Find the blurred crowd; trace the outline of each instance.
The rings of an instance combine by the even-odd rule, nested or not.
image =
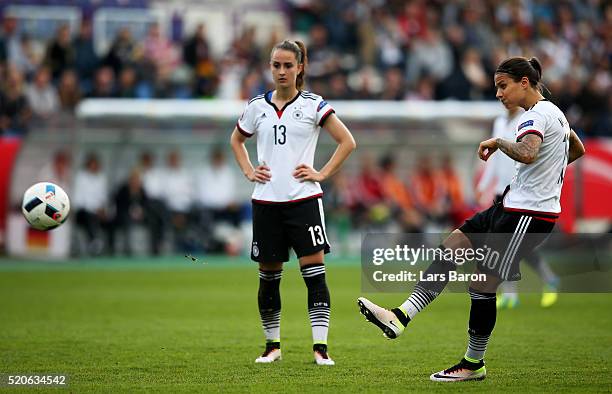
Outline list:
[[[344,172],[340,172],[323,185],[325,206],[328,220],[335,229],[339,238],[352,229],[367,231],[419,233],[424,232],[442,232],[458,226],[476,210],[475,203],[466,199],[463,192],[465,186],[450,156],[444,155],[436,159],[431,155],[423,153],[417,158],[415,168],[407,169],[405,165],[399,166],[392,152],[376,158],[365,152],[359,158],[359,171],[352,176]]]
[[[566,113],[574,128],[586,136],[610,135],[612,30],[612,2],[604,0],[550,0],[526,1],[475,0],[471,1],[413,0],[341,0],[330,2],[319,0],[287,0],[280,3],[291,24],[291,36],[304,38],[309,50],[308,88],[330,100],[379,100],[495,100],[492,74],[500,60],[507,56],[538,56],[544,65],[544,81],[551,97]],[[144,39],[135,38],[128,27],[120,29],[106,53],[96,53],[91,22],[84,19],[77,33],[62,25],[47,43],[36,42],[20,31],[17,20],[5,16],[0,34],[0,129],[4,133],[23,134],[31,117],[45,118],[61,111],[71,112],[82,98],[197,98],[248,99],[271,87],[267,63],[271,47],[284,38],[274,31],[265,46],[256,43],[256,27],[244,28],[222,56],[212,56],[206,25],[199,25],[196,30],[175,41],[170,40],[158,24],[151,24]]]
[[[119,183],[111,183],[103,160],[94,152],[87,153],[80,164],[73,167],[70,153],[63,150],[56,152],[51,163],[42,169],[38,177],[61,185],[71,197],[71,221],[73,225],[72,250],[74,255],[114,255],[186,253],[223,253],[233,255],[248,253],[252,218],[250,198],[240,198],[238,182],[247,182],[239,174],[233,162],[228,161],[223,147],[213,147],[204,166],[197,168],[191,163],[185,163],[179,151],[173,150],[158,158],[149,151],[142,152],[137,163]],[[394,156],[390,153],[377,157],[367,153],[359,156],[359,167],[355,173],[341,172],[323,184],[327,228],[342,253],[351,253],[346,247],[348,237],[363,231],[394,232],[428,232],[445,231],[460,223],[474,211],[475,206],[463,196],[464,184],[454,168],[451,157],[422,154],[415,168],[398,167]]]

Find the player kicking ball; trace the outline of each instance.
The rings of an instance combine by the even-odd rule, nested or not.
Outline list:
[[[440,245],[441,252],[447,249],[476,248],[488,245],[499,253],[500,259],[479,261],[475,272],[486,274],[486,281],[471,282],[468,290],[471,300],[468,331],[469,339],[466,354],[456,365],[430,375],[431,381],[448,382],[485,379],[486,375],[484,358],[487,345],[496,322],[496,291],[501,282],[520,280],[519,262],[527,254],[531,252],[548,237],[561,211],[560,197],[566,166],[584,154],[584,147],[559,108],[544,98],[541,92],[542,67],[536,58],[513,57],[501,62],[494,75],[496,96],[506,108],[521,106],[525,111],[519,120],[514,141],[494,137],[480,143],[478,155],[484,162],[498,149],[518,163],[515,176],[501,198],[496,200],[490,208],[476,214],[457,229]],[[419,281],[408,299],[398,307],[387,310],[362,297],[358,299],[359,310],[369,321],[379,327],[388,339],[398,338],[414,318],[443,291],[448,282],[449,272],[456,269],[454,262],[438,258],[428,267],[423,277],[443,278],[435,281]]]

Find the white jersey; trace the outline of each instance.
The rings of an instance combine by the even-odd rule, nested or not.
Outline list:
[[[516,133],[516,141],[519,142],[526,134],[534,134],[543,139],[536,160],[530,164],[517,163],[517,172],[504,199],[504,210],[547,214],[547,216],[558,217],[561,211],[560,198],[564,175],[567,165],[569,148],[570,126],[565,116],[557,106],[546,100],[541,100],[520,117]]]
[[[313,167],[315,150],[321,127],[334,110],[322,97],[302,90],[280,110],[271,101],[272,91],[265,94],[257,96],[249,101],[242,115],[237,123],[237,129],[246,137],[257,136],[257,152],[259,165],[265,165],[270,168],[271,180],[264,184],[256,183],[252,197],[253,201],[266,203],[289,202],[322,196],[322,190],[318,182],[307,181],[301,182],[292,175],[298,165],[303,163]]]
[[[477,187],[478,191],[483,192],[494,182],[494,191],[495,195],[501,195],[510,184],[516,172],[516,162],[511,158],[502,152],[496,151],[489,159],[486,164],[485,169]],[[502,138],[508,140],[515,140],[519,117],[524,111],[520,109],[510,119],[507,114],[499,116],[495,120],[493,126],[493,138]]]

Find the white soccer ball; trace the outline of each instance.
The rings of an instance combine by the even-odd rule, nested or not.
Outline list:
[[[24,194],[22,206],[22,211],[29,224],[34,228],[40,230],[50,230],[59,226],[67,219],[70,208],[70,202],[68,196],[62,188],[50,182],[42,182],[34,185],[27,189]]]

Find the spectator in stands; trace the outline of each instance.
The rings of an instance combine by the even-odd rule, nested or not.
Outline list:
[[[139,59],[139,52],[137,46],[132,37],[130,30],[126,27],[119,30],[105,58],[104,64],[112,68],[113,72],[117,74],[125,67],[135,67]]]
[[[192,207],[194,202],[193,189],[193,180],[192,175],[187,169],[182,166],[181,157],[178,151],[171,151],[167,156],[166,166],[164,170],[163,199],[170,215],[170,223],[173,231],[175,251],[179,252],[188,251],[193,251],[196,247],[197,242],[190,233]]]
[[[48,45],[45,57],[45,64],[49,67],[53,79],[57,80],[63,72],[74,65],[75,57],[75,51],[72,45],[69,26],[65,24],[60,26],[57,30],[55,38]]]
[[[425,37],[427,33],[427,23],[426,6],[425,2],[417,1],[408,1],[404,3],[404,8],[397,18],[397,22],[405,42],[412,42],[413,40]]]
[[[31,117],[31,110],[23,91],[23,75],[18,69],[13,66],[9,66],[7,70],[7,78],[4,88],[0,93],[0,129],[4,135],[22,135],[26,133],[28,129],[28,123]]]
[[[391,68],[405,68],[404,37],[396,20],[391,11],[385,8],[378,8],[373,10],[374,32],[375,43],[377,54],[376,58],[380,62],[380,66],[384,69]]]
[[[577,98],[577,102],[582,112],[582,126],[585,133],[595,136],[599,134],[610,136],[611,133],[609,129],[600,129],[601,126],[605,125],[605,118],[608,118],[608,125],[610,116],[609,107],[609,98],[612,85],[612,81],[609,70],[598,69],[589,79],[587,83]]]
[[[3,21],[3,28],[1,41],[2,41],[1,49],[3,53],[0,53],[4,60],[10,64],[15,64],[17,63],[16,59],[20,56],[18,54],[20,51],[20,39],[19,35],[17,31],[17,21],[14,17],[6,16]]]
[[[96,71],[95,79],[93,88],[88,97],[97,98],[107,98],[114,97],[115,93],[115,77],[112,68],[108,67],[102,67]]]
[[[40,56],[36,52],[33,46],[33,44],[28,34],[22,33],[18,45],[13,47],[11,53],[10,62],[24,73],[27,80],[31,77],[39,66],[41,62]]]
[[[243,29],[243,30],[239,36],[232,44],[232,48],[231,50],[236,58],[244,62],[250,68],[257,67],[260,62],[260,55],[259,47],[255,40],[255,27],[250,26]]]
[[[148,199],[144,190],[140,171],[136,168],[130,172],[127,181],[120,185],[114,197],[114,200],[116,212],[114,222],[113,231],[122,235],[118,238],[123,241],[123,253],[128,256],[132,254],[132,239],[131,235],[133,226],[138,224],[146,226],[147,222],[149,206]],[[148,235],[153,236],[153,234]]]
[[[195,83],[193,95],[196,97],[206,96],[211,98],[215,93],[217,82],[217,72],[214,60],[211,54],[205,28],[203,24],[199,24],[193,36],[186,41],[183,47],[183,59],[186,64],[190,66],[193,71]]]
[[[143,49],[144,61],[151,66],[154,73],[165,76],[170,76],[179,64],[179,59],[178,54],[171,41],[162,34],[158,23],[155,23],[150,26],[145,39]]]
[[[242,82],[241,89],[241,96],[243,99],[247,99],[251,97],[254,97],[265,92],[266,90],[266,84],[263,76],[260,69],[254,69],[247,72]]]
[[[150,94],[155,98],[174,98],[174,86],[168,68],[162,67],[158,67],[154,69],[152,84],[149,85],[150,90]]]
[[[356,205],[356,209],[352,212],[356,213],[355,222],[358,225],[368,225],[371,223],[382,222],[388,219],[388,211],[384,205],[384,193],[380,179],[380,175],[375,166],[374,159],[367,153],[360,156],[360,171],[356,178],[355,187],[358,199]]]
[[[99,59],[95,51],[92,35],[92,23],[88,20],[83,20],[78,34],[73,41],[72,45],[74,49],[75,56],[74,67],[84,90],[89,91],[93,82],[95,71],[99,65]]]
[[[380,167],[381,171],[380,178],[384,200],[391,212],[390,217],[395,218],[400,226],[403,232],[413,233],[414,232],[421,232],[423,224],[421,216],[418,212],[413,202],[409,192],[405,184],[396,173],[396,162],[393,156],[387,155],[380,160]]]
[[[85,235],[85,251],[80,251],[92,255],[101,255],[106,250],[112,253],[114,248],[111,227],[111,219],[109,209],[109,190],[105,174],[102,171],[101,163],[98,157],[95,153],[88,153],[85,159],[85,163],[84,168],[78,171],[75,177],[74,190],[71,200],[76,214],[76,224],[78,229],[84,231]]]
[[[323,86],[315,90],[315,87],[311,87],[313,91],[322,91],[327,90],[327,94],[325,96],[326,99],[331,100],[345,100],[350,98],[354,95],[349,88],[346,75],[340,72],[337,72],[330,77],[327,89]]]
[[[222,57],[220,64],[219,69],[223,71],[219,75],[217,88],[215,97],[219,99],[237,100],[238,99],[248,99],[251,97],[243,97],[241,92],[242,88],[242,79],[246,69],[246,65],[242,63],[230,52]]]
[[[443,39],[440,33],[437,29],[433,28],[428,30],[422,38],[415,40],[408,55],[407,76],[407,80],[411,83],[415,83],[426,73],[437,81],[443,80],[452,72],[453,66],[452,54],[449,46]]]
[[[167,209],[164,200],[164,192],[165,178],[164,171],[154,166],[154,155],[150,152],[143,152],[140,157],[138,169],[142,180],[144,193],[147,197],[148,206],[147,215],[147,224],[150,235],[150,252],[154,255],[159,255],[164,243],[164,230],[168,221]]]
[[[357,192],[349,177],[342,170],[334,175],[329,182],[325,182],[321,185],[323,190],[323,202],[326,209],[326,222],[331,234],[335,234],[339,240],[338,245],[342,250],[341,254],[347,254],[349,249],[348,240],[351,229],[360,225],[357,220],[360,216]]]
[[[327,28],[321,24],[316,24],[311,27],[309,33],[308,58],[308,74],[310,79],[326,78],[335,73],[341,70],[337,69],[336,57],[338,56],[336,52],[331,46],[329,42],[329,34]]]
[[[61,75],[57,90],[58,90],[60,105],[62,110],[68,113],[74,113],[75,109],[82,97],[81,90],[79,86],[77,73],[73,70],[67,70]]]
[[[125,67],[120,71],[118,80],[118,84],[115,96],[119,98],[135,98],[139,96],[137,84],[137,77],[135,69],[131,67]],[[143,94],[141,90],[140,94]]]
[[[58,185],[70,196],[72,196],[72,182],[71,159],[70,153],[66,150],[60,149],[54,153],[52,161],[44,166],[41,170],[38,176],[38,181],[43,182],[51,182]]]
[[[210,152],[210,159],[209,163],[197,176],[196,182],[197,188],[197,200],[204,209],[211,211],[215,220],[224,220],[238,226],[239,221],[236,188],[236,175],[232,166],[228,165],[224,151],[221,148],[217,147]]]
[[[218,147],[211,150],[209,164],[196,175],[196,200],[198,204],[201,217],[202,233],[207,236],[205,241],[208,251],[222,251],[227,250],[233,245],[232,238],[233,234],[228,231],[220,231],[219,224],[225,224],[237,228],[240,222],[240,207],[237,201],[236,174],[232,168],[226,161],[225,152]]]
[[[489,20],[485,14],[486,10],[485,4],[480,0],[475,0],[477,1],[466,2],[463,8],[463,11],[461,23],[464,27],[465,33],[466,44],[471,47],[479,48],[483,56],[488,56],[497,43],[496,37],[489,24]]]
[[[0,71],[2,71],[2,69],[7,61],[8,55],[7,43],[7,39],[4,35],[5,33],[4,25],[1,31],[0,29]]]
[[[354,93],[352,98],[360,100],[374,100],[382,94],[384,89],[384,83],[382,78],[378,71],[373,67],[367,66],[354,73],[349,78],[349,85]]]
[[[384,87],[380,99],[385,100],[399,101],[404,100],[406,93],[405,88],[405,84],[402,71],[398,68],[390,68],[385,72],[384,79]]]
[[[436,88],[434,80],[428,76],[424,75],[417,83],[415,89],[409,92],[406,97],[406,100],[425,101],[430,101],[435,99],[435,92]]]
[[[25,94],[31,109],[36,116],[42,118],[47,118],[57,112],[60,106],[57,90],[51,83],[51,74],[49,68],[42,66],[36,72],[33,82],[26,87]]]
[[[439,83],[436,96],[437,99],[452,99],[465,101],[472,99],[482,99],[482,89],[486,88],[489,77],[485,75],[481,65],[479,63],[480,60],[477,52],[468,49],[462,54],[458,54],[459,58],[454,62],[453,71],[443,80]]]
[[[446,213],[446,205],[444,199],[444,189],[440,181],[440,174],[433,168],[431,156],[423,154],[417,159],[417,166],[409,182],[416,207],[421,213],[426,218],[432,223],[440,225],[445,223],[447,218]]]
[[[463,194],[463,183],[455,168],[456,168],[450,155],[446,154],[442,157],[441,167],[439,172],[440,182],[442,184],[445,203],[445,209],[448,213],[448,217],[453,226],[462,223],[465,219],[469,218],[472,213],[466,205]]]

